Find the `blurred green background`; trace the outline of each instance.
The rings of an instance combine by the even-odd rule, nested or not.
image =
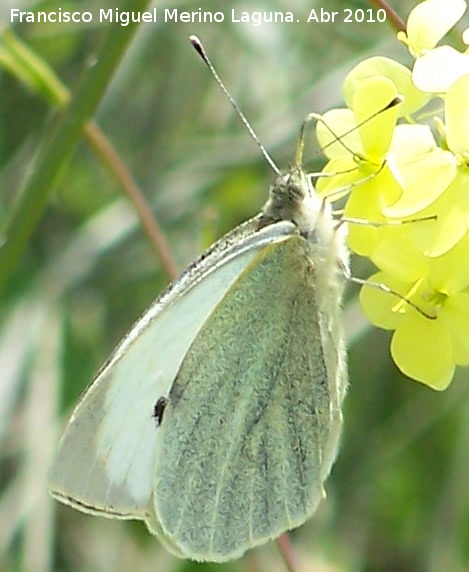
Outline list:
[[[273,543],[250,553],[242,560],[226,565],[202,565],[176,560],[165,552],[140,523],[114,521],[81,514],[48,498],[45,472],[72,406],[121,336],[168,282],[167,274],[144,233],[130,201],[83,137],[49,190],[47,206],[4,289],[0,302],[0,571],[58,571],[280,571],[286,569]],[[228,16],[223,24],[152,23],[138,27],[94,117],[138,183],[164,233],[180,270],[218,236],[257,212],[264,201],[273,174],[188,42],[190,33],[200,36],[219,72],[279,167],[292,163],[301,120],[307,113],[341,105],[341,81],[356,62],[371,55],[386,55],[410,64],[406,50],[396,41],[393,29],[387,23],[306,23],[250,25],[230,22]],[[349,287],[344,315],[349,339],[350,388],[345,407],[345,426],[340,456],[327,483],[327,499],[308,523],[291,535],[299,558],[298,572],[456,572],[469,570],[469,433],[468,370],[460,370],[447,392],[437,393],[400,375],[388,356],[389,334],[367,326],[356,305],[356,289]],[[26,179],[33,171],[38,151],[54,130],[55,114],[51,105],[8,71],[0,71],[0,216],[5,224]],[[49,65],[72,91],[79,86],[81,76],[106,54],[100,51],[101,39],[115,24],[10,24],[9,8],[28,10],[91,10],[101,7],[122,7],[124,2],[41,2],[16,0],[0,6],[0,18]],[[222,11],[287,10],[306,16],[312,8],[338,10],[374,7],[364,0],[274,2],[174,1],[154,4],[160,13],[163,9]],[[309,169],[319,171],[323,160],[310,143],[307,152]],[[394,0],[391,5],[405,19],[414,1]],[[356,260],[355,272],[365,277],[371,269]]]

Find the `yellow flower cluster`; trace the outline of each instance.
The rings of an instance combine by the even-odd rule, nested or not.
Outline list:
[[[450,383],[457,365],[469,365],[469,50],[459,51],[450,46],[437,44],[460,19],[467,8],[465,0],[426,0],[415,7],[408,18],[406,35],[401,31],[397,37],[406,44],[415,60],[412,70],[389,58],[375,57],[363,61],[350,72],[344,82],[346,109],[334,109],[323,115],[317,126],[317,138],[329,161],[323,171],[329,176],[319,179],[318,191],[334,200],[347,194],[344,216],[348,221],[367,220],[372,224],[349,224],[349,246],[356,253],[369,257],[379,270],[368,280],[387,286],[402,297],[365,285],[360,294],[363,310],[374,325],[394,331],[391,344],[391,353],[396,364],[405,374],[436,389],[444,389]],[[462,42],[469,37],[467,30],[462,36]]]

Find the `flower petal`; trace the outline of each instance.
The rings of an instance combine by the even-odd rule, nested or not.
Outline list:
[[[439,41],[461,18],[467,8],[465,0],[427,0],[417,5],[410,13],[407,22],[407,37],[411,48],[414,53],[420,54],[425,50],[434,47]]]
[[[404,282],[413,283],[417,281],[428,273],[429,260],[418,247],[413,239],[412,226],[420,223],[409,223],[396,226],[383,227],[379,244],[372,255],[372,260],[378,268]]]
[[[429,99],[429,95],[416,88],[412,81],[412,75],[410,70],[398,62],[389,58],[376,56],[364,60],[356,65],[349,73],[344,81],[343,90],[345,100],[348,107],[352,108],[354,95],[360,87],[367,79],[382,76],[389,78],[395,85],[399,94],[405,99],[397,108],[398,116],[405,116],[415,112],[426,104]]]
[[[393,330],[397,328],[403,318],[403,314],[395,311],[396,301],[396,297],[385,291],[371,285],[374,284],[384,284],[388,287],[397,292],[407,291],[409,284],[398,280],[383,272],[378,272],[367,279],[368,285],[364,285],[360,291],[360,304],[365,315],[373,324],[384,329]]]
[[[445,122],[447,143],[449,148],[454,153],[469,153],[469,110],[468,106],[469,96],[469,75],[465,75],[451,86],[447,93],[445,100]]]
[[[461,53],[449,46],[444,45],[436,48],[428,52],[416,60],[413,69],[412,76],[415,86],[422,91],[432,93],[446,93],[453,83],[465,75],[469,74],[469,55]]]
[[[458,243],[442,256],[435,257],[430,259],[429,274],[429,282],[432,288],[451,297],[462,292],[468,288],[469,284],[469,233],[466,233]]]
[[[399,200],[385,209],[384,214],[389,217],[402,218],[419,212],[433,203],[439,198],[455,179],[458,172],[457,161],[452,153],[437,147],[429,128],[422,125],[401,125],[396,127],[393,139],[391,155],[394,159],[391,164],[396,177],[402,185],[403,192]]]
[[[455,367],[452,350],[452,340],[445,321],[438,318],[434,320],[427,319],[414,311],[408,311],[393,335],[391,343],[391,354],[396,364],[404,374],[437,390],[444,390],[449,384],[454,374]]]
[[[396,201],[401,194],[401,188],[392,175],[387,164],[375,175],[370,177],[352,189],[344,211],[344,217],[350,219],[358,219],[358,223],[351,223],[349,227],[348,244],[356,253],[367,256],[371,256],[378,244],[384,227],[377,225],[386,221],[382,213],[385,206]]]
[[[350,192],[359,181],[369,176],[366,172],[362,172],[360,165],[355,162],[351,156],[345,156],[332,159],[328,162],[317,177],[315,185],[317,191],[321,196],[330,197],[331,201],[334,202],[349,194]]]
[[[326,157],[333,159],[345,156],[350,158],[354,154],[363,156],[363,149],[359,132],[358,132],[353,112],[351,109],[340,108],[331,110],[322,115],[322,121],[317,121],[316,132],[316,136],[318,143]]]
[[[379,164],[388,150],[391,143],[393,131],[396,124],[399,105],[394,105],[388,108],[389,104],[395,100],[398,94],[395,84],[389,79],[383,76],[377,76],[365,80],[354,94],[352,107],[366,156],[370,161]]]
[[[432,210],[438,216],[437,220],[433,226],[434,241],[432,246],[428,251],[428,255],[432,257],[437,257],[447,252],[457,244],[464,236],[468,230],[469,226],[469,175],[464,171],[459,174],[455,180],[440,198],[431,205],[428,210]]]

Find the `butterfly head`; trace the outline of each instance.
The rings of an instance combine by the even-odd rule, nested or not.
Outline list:
[[[310,178],[300,167],[296,166],[286,173],[278,177],[270,189],[269,198],[262,211],[261,220],[262,226],[282,221],[289,221],[297,226],[299,233],[310,241],[317,243],[331,243],[337,224],[332,215],[330,204],[317,194]]]

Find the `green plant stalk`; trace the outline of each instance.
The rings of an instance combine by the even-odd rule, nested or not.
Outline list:
[[[145,199],[144,195],[109,140],[94,121],[90,119],[84,127],[84,135],[88,140],[98,157],[125,192],[138,214],[143,229],[151,246],[158,256],[169,278],[174,279],[178,274],[178,268],[173,258],[165,236]],[[69,91],[46,62],[31,49],[9,29],[5,29],[1,35],[3,45],[0,49],[0,65],[6,69],[28,89],[41,96],[53,106],[64,108],[70,101]]]
[[[60,81],[52,69],[23,42],[16,36],[11,29],[6,28],[1,35],[1,40],[3,45],[0,49],[0,65],[6,69],[15,77],[16,77],[34,93],[38,93],[54,106],[65,106],[69,101],[69,94],[67,89]]]
[[[87,69],[78,88],[65,112],[55,119],[55,125],[47,135],[33,167],[27,179],[2,233],[2,243],[0,249],[0,295],[2,294],[18,261],[28,242],[46,207],[48,196],[54,187],[66,161],[80,139],[85,124],[94,114],[116,69],[125,53],[137,29],[138,24],[132,22],[127,26],[111,25],[94,59],[96,63]],[[127,0],[120,9],[125,11],[144,11],[150,0]]]

